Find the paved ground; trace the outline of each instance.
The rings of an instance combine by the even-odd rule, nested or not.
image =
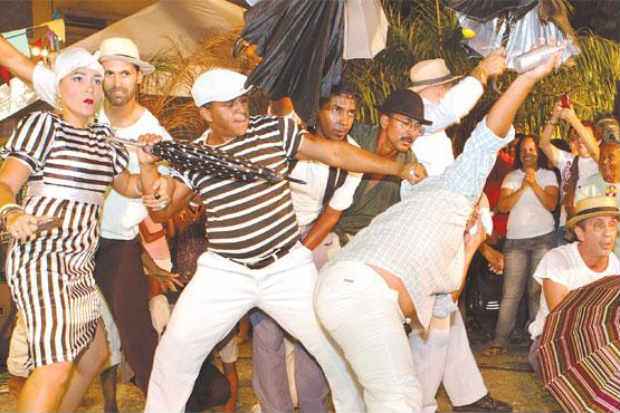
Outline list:
[[[524,345],[515,345],[511,354],[488,357],[477,355],[479,365],[491,394],[495,397],[512,403],[516,412],[552,412],[561,410],[555,401],[541,386],[540,382],[529,369],[526,358],[527,350]],[[240,376],[240,400],[238,412],[250,413],[253,405],[256,401],[251,386],[251,370],[250,347],[247,343],[241,346],[240,359],[238,367]],[[137,388],[128,384],[119,386],[118,400],[121,412],[126,413],[142,411],[144,404],[143,396]],[[91,387],[79,412],[102,412],[102,406],[99,383],[95,383]],[[11,412],[15,411],[15,398],[7,392],[0,394],[0,413]],[[439,395],[439,401],[440,411],[450,411],[450,404],[442,390]],[[6,389],[3,385],[8,377],[4,373],[0,378],[0,389]],[[481,340],[472,337],[472,346],[480,347]]]

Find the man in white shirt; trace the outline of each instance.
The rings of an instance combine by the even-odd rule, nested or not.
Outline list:
[[[304,160],[295,163],[290,176],[304,181],[306,184],[290,183],[293,203],[302,234],[303,244],[313,252],[314,260],[318,270],[328,259],[329,246],[338,242],[337,236],[331,231],[341,217],[343,211],[351,205],[355,191],[361,180],[362,174],[343,171],[316,161]],[[285,348],[284,331],[266,314],[258,310],[251,313],[250,317],[253,327],[253,388],[258,398],[263,412],[287,412],[293,410],[293,403],[290,396],[285,362]],[[320,98],[316,133],[325,138],[347,142],[355,146],[360,147],[348,134],[354,121],[357,109],[357,97],[352,88],[342,84],[334,87],[328,97]],[[296,343],[294,349],[294,380],[300,412],[313,413],[327,412],[324,400],[328,392],[328,387],[320,367],[300,344]]]
[[[449,127],[457,123],[472,110],[482,95],[489,77],[500,75],[505,69],[505,49],[498,49],[484,58],[471,73],[455,84],[460,77],[451,74],[443,59],[424,60],[411,67],[410,72],[411,85],[410,90],[419,94],[423,98],[425,115],[432,121],[432,125],[424,125],[423,134],[414,141],[412,148],[419,162],[423,164],[429,176],[440,175],[454,160],[454,156],[451,142],[445,131]]]
[[[591,283],[606,276],[620,274],[620,263],[613,250],[617,236],[617,228],[620,216],[620,211],[614,198],[603,196],[598,196],[583,199],[577,202],[575,215],[568,221],[566,227],[574,232],[577,238],[576,242],[558,247],[546,253],[533,275],[534,279],[542,286],[543,293],[540,298],[540,305],[535,320],[528,328],[533,341],[528,358],[535,372],[540,376],[540,367],[537,359],[537,355],[547,315],[559,304],[570,291]]]
[[[158,337],[149,313],[148,285],[140,259],[141,250],[138,237],[138,225],[148,214],[140,199],[129,199],[111,190],[105,201],[102,220],[101,237],[96,258],[95,279],[109,305],[120,334],[122,347],[128,361],[135,373],[135,383],[146,393]],[[110,124],[118,137],[136,141],[140,135],[150,133],[159,135],[167,139],[172,139],[154,116],[137,101],[137,90],[144,76],[154,71],[153,65],[141,60],[137,46],[129,38],[109,38],[100,43],[99,58],[105,70],[103,87],[106,99],[97,116],[100,122]],[[38,96],[52,106],[57,106],[55,73],[41,63],[36,65],[8,44],[4,39],[0,39],[0,63],[8,68],[24,81],[31,82]],[[132,173],[139,173],[139,165],[136,153],[130,151],[128,170]],[[167,307],[164,295],[153,297],[152,306]],[[167,320],[158,320],[155,324],[162,325]],[[159,315],[166,313],[156,310],[152,312]]]

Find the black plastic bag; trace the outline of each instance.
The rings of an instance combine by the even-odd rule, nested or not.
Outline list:
[[[508,12],[512,12],[518,15],[523,15],[538,3],[538,0],[442,0],[443,4],[447,7],[478,21],[484,22],[503,15]]]
[[[240,37],[256,46],[257,54],[262,57],[262,62],[249,75],[246,86],[253,85],[262,89],[274,100],[289,96],[293,102],[295,111],[306,124],[314,125],[320,95],[328,95],[332,87],[340,81],[342,69],[342,56],[344,32],[344,0],[318,1],[296,0],[262,0],[245,13],[245,27]]]

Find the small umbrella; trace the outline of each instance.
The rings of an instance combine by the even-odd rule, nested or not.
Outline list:
[[[538,356],[541,367],[544,385],[567,412],[601,412],[620,411],[620,276],[610,276],[570,292],[564,299],[547,317]]]
[[[291,177],[255,163],[245,157],[232,155],[222,150],[197,143],[185,143],[169,141],[162,141],[151,146],[147,149],[154,155],[169,162],[175,167],[199,171],[209,175],[213,175],[225,179],[231,178],[236,180],[251,181],[262,179],[275,183],[287,180],[302,184],[306,182]],[[145,146],[136,142],[115,137],[107,138],[112,143],[138,147]]]

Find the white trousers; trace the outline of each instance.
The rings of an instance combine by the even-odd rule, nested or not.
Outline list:
[[[442,383],[453,406],[461,406],[473,403],[485,396],[488,392],[470,347],[465,327],[460,311],[456,310],[447,317],[444,327],[432,322],[431,327],[424,338],[419,331],[414,331],[410,334],[409,339],[417,374],[422,388],[424,413],[433,413],[438,409],[435,397],[439,387]]]
[[[403,327],[404,318],[398,303],[398,293],[389,287],[381,276],[365,264],[354,262],[338,262],[324,267],[320,273],[315,300],[315,306],[319,319],[327,331],[342,349],[363,388],[364,399],[368,413],[411,413],[420,411],[422,403],[421,389],[415,373],[413,360],[406,334]]]
[[[299,340],[316,359],[324,371],[332,392],[333,402],[337,412],[348,413],[363,412],[363,405],[360,395],[343,359],[324,334],[314,314],[312,301],[317,273],[309,250],[299,244],[285,256],[264,269],[251,270],[213,253],[206,252],[200,256],[196,273],[184,290],[176,304],[169,324],[156,350],[145,409],[146,413],[159,412],[172,413],[183,412],[201,365],[214,346],[221,341],[249,309],[258,307],[274,318],[279,325]]]

